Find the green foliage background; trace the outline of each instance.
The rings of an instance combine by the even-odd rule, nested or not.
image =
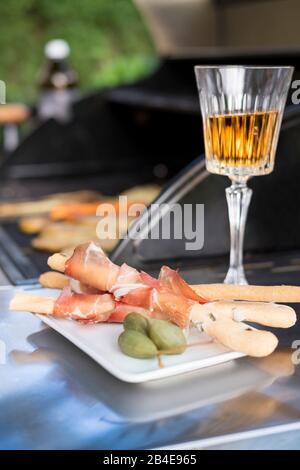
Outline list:
[[[7,94],[7,101],[18,100],[28,102],[34,100],[37,94],[37,79],[39,71],[44,59],[43,50],[45,43],[49,40],[55,38],[62,38],[68,41],[71,48],[70,62],[79,74],[81,88],[88,89],[101,86],[114,85],[118,83],[133,80],[149,71],[155,62],[155,54],[151,41],[140,16],[131,0],[1,0],[0,5],[0,78],[6,82]]]

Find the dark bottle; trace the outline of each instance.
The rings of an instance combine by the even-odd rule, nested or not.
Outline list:
[[[78,95],[78,79],[77,74],[70,66],[67,59],[70,53],[70,49],[68,43],[61,39],[56,39],[48,42],[45,47],[45,51],[46,61],[42,69],[39,84],[41,92],[38,107],[38,116],[41,121],[52,118],[62,122],[67,122],[72,117],[72,103]]]

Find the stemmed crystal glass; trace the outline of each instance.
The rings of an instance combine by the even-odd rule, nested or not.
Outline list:
[[[247,185],[248,179],[253,176],[270,174],[274,167],[275,155],[284,107],[293,72],[293,67],[216,66],[196,66],[195,70],[203,122],[206,162],[206,167],[209,172],[228,176],[231,180],[231,186],[226,189],[229,216],[231,241],[230,256],[230,266],[224,282],[232,284],[247,284],[243,264],[243,243],[246,219],[252,191]]]

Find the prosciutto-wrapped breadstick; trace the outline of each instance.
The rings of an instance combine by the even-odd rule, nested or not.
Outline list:
[[[200,302],[206,301],[196,294],[187,286],[190,291],[187,295],[175,292],[167,285],[163,282],[155,279],[145,273],[141,273],[125,264],[120,267],[110,261],[104,253],[99,245],[93,242],[78,246],[71,257],[58,254],[51,256],[48,261],[50,267],[62,272],[71,277],[102,292],[109,292],[113,294],[116,300],[132,306],[141,307],[149,311],[159,313],[175,323],[182,328],[188,327],[190,323],[190,319],[192,311],[196,311],[201,307]]]
[[[261,324],[267,326],[283,328],[288,328],[294,325],[296,321],[296,313],[291,307],[284,305],[279,305],[272,302],[247,302],[223,301],[217,300],[213,302],[207,300],[201,308],[194,311],[191,317],[192,321],[197,322],[197,317],[201,323],[203,317],[208,313],[212,313],[216,317],[225,316],[236,321],[247,321]],[[181,294],[191,299],[197,300],[197,295],[193,289],[182,279],[178,272],[167,267],[163,266],[161,270],[159,279],[173,291]]]
[[[138,307],[134,307],[115,302],[112,295],[108,294],[101,295],[81,294],[72,293],[68,286],[57,299],[50,297],[46,297],[38,296],[26,293],[18,293],[12,300],[10,304],[10,310],[14,310],[21,311],[25,310],[40,314],[49,315],[62,318],[70,318],[85,323],[113,322],[116,321],[121,322],[128,313],[133,310],[146,315],[161,318],[160,313],[152,312],[148,312],[143,309]],[[259,357],[271,354],[277,345],[277,338],[270,332],[254,330],[241,323],[237,323],[229,318],[215,318],[211,314],[207,314],[202,323],[202,329],[210,336],[225,346],[235,351],[239,351],[252,356]]]
[[[202,309],[198,309],[192,316],[190,320],[194,323],[202,322],[203,316],[210,313],[218,318],[220,316],[230,318],[236,321],[247,321],[273,327],[288,328],[294,325],[296,321],[296,315],[294,310],[289,306],[265,302],[255,302],[233,301],[220,301],[208,302],[204,304]],[[77,287],[78,281],[72,280],[64,274],[57,272],[51,271],[45,273],[40,276],[39,281],[43,287],[61,289],[68,285],[76,292],[86,292],[86,287],[81,284]],[[163,266],[162,271],[170,273],[170,287],[173,282],[173,288],[177,288],[172,271],[184,282],[177,272]],[[193,290],[188,286],[187,287],[193,292]]]
[[[166,318],[158,312],[150,312],[141,307],[131,306],[120,302],[116,302],[111,294],[80,294],[72,292],[70,286],[64,288],[61,294],[56,298],[52,297],[40,296],[22,292],[17,293],[11,301],[9,308],[14,311],[29,311],[32,313],[63,318],[69,318],[84,323],[94,323],[111,322],[122,323],[127,315],[132,312],[138,313],[147,317],[154,317],[160,319]]]
[[[48,315],[63,318],[70,318],[85,323],[95,323],[107,321],[115,310],[116,304],[111,294],[96,295],[90,294],[80,294],[72,293],[70,287],[65,287],[60,296],[56,299],[52,297],[46,297],[23,293],[17,293],[10,303],[10,310],[27,310],[33,313]]]
[[[236,321],[247,321],[273,327],[288,328],[294,325],[296,321],[296,315],[294,310],[289,306],[272,303],[262,302],[258,302],[228,301],[217,301],[204,303],[202,307],[192,314],[191,321],[194,323],[202,322],[203,317],[207,314],[211,313],[218,318],[219,316],[230,318]],[[86,286],[79,285],[79,289],[74,282],[77,282],[58,272],[51,271],[41,275],[39,280],[43,287],[50,288],[62,289],[67,285],[71,284],[72,289],[77,292],[85,292]],[[177,288],[177,284],[174,280],[175,276],[180,278],[180,282],[184,282],[177,272],[163,266],[164,275],[167,271],[170,276],[170,287]],[[193,290],[188,286],[187,287],[193,292]],[[184,294],[188,295],[186,290]]]
[[[208,313],[212,313],[216,317],[223,315],[237,321],[241,320],[259,323],[267,326],[287,328],[295,324],[296,318],[295,312],[291,307],[268,303],[262,304],[258,303],[252,304],[244,302],[209,302],[195,292],[181,277],[178,272],[164,266],[161,270],[158,281],[145,273],[141,273],[125,264],[120,267],[111,262],[103,252],[99,246],[92,242],[78,247],[71,256],[56,254],[49,258],[48,263],[53,269],[64,272],[68,275],[99,290],[112,292],[118,300],[131,305],[142,307],[151,311],[155,310],[165,314],[182,328],[187,327],[191,319],[195,323],[201,323]]]

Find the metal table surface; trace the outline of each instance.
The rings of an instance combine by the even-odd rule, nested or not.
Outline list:
[[[280,332],[280,348],[269,357],[261,359],[242,358],[236,361],[168,379],[142,384],[126,384],[114,378],[81,351],[57,333],[44,325],[38,318],[28,313],[8,313],[7,306],[15,288],[8,286],[1,286],[0,294],[0,449],[107,449],[174,448],[186,449],[213,448],[300,448],[300,368],[292,362],[300,358],[300,353],[291,348],[292,342],[300,338],[300,323],[291,329]]]

